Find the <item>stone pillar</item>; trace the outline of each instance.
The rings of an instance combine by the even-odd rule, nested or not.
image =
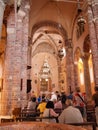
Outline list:
[[[5,59],[4,71],[3,76],[4,80],[3,84],[2,97],[2,104],[1,111],[3,115],[10,115],[12,112],[12,106],[14,106],[13,101],[16,99],[17,100],[16,94],[19,94],[15,92],[19,90],[19,84],[16,80],[16,78],[20,78],[20,70],[16,70],[18,64],[18,68],[19,66],[20,65],[15,62],[19,62],[19,58],[15,56],[15,52],[19,54],[17,45],[16,46],[15,40],[16,42],[15,37],[16,34],[14,33],[16,32],[15,25],[15,11],[13,8],[13,10],[10,14],[8,19],[7,20],[7,42],[6,46]],[[16,102],[15,100],[14,104]]]
[[[73,49],[71,45],[71,40],[68,40],[68,47],[66,49],[66,64],[67,68],[66,66],[67,74],[67,84],[68,86],[67,87],[69,91],[70,94],[70,92],[75,90],[74,81],[74,67],[73,54]]]
[[[27,68],[28,62],[26,61],[28,61],[27,57],[28,47],[28,30],[29,26],[28,28],[29,22],[29,14],[28,11],[24,19],[23,20],[23,29],[22,27],[23,32],[22,30],[23,35],[23,39],[22,50],[21,49],[22,53],[22,66],[21,70],[22,74],[21,72],[21,78],[23,79],[22,88],[21,99],[22,103],[21,101],[22,105],[22,107],[23,107],[27,105]]]
[[[3,17],[5,8],[5,4],[4,4],[3,0],[0,0],[0,40],[1,38],[2,29]]]
[[[85,54],[81,57],[83,61],[84,71],[84,78],[85,86],[85,90],[87,98],[87,101],[91,100],[92,96],[91,87],[90,79],[90,75],[89,68],[88,61],[90,54],[88,53],[83,53]]]
[[[58,67],[58,80],[59,78],[58,83],[58,90],[61,91],[61,87],[60,83],[61,77],[60,79],[61,67],[60,59],[58,58],[57,57]]]
[[[28,12],[24,12],[22,13],[26,15],[21,15],[17,14],[17,13],[14,8],[13,10],[10,14],[7,20],[7,41],[5,59],[4,74],[3,79],[4,77],[4,83],[2,93],[2,114],[5,115],[10,115],[12,114],[12,110],[16,107],[22,107],[26,105],[27,95],[26,91],[27,87],[27,58],[28,40]]]
[[[98,43],[98,0],[93,0],[91,8],[92,8],[93,16],[93,20],[95,27],[97,40],[97,45]]]
[[[29,43],[28,48],[27,60],[28,64],[27,62],[28,67],[27,72],[27,79],[31,79],[31,68],[32,70],[31,64],[32,52],[32,48],[30,44],[31,44],[31,38],[29,38],[29,42],[28,45]]]
[[[91,45],[92,55],[93,59],[92,57],[93,62],[94,74],[95,86],[97,86],[98,88],[98,37],[97,39],[98,35],[97,33],[98,29],[97,30],[96,32],[96,25],[97,27],[98,28],[97,23],[95,26],[94,19],[94,15],[95,17],[94,13],[95,14],[93,10],[93,8],[91,4],[90,2],[90,4],[88,3],[89,4],[88,9],[88,23],[89,27],[90,41]],[[98,5],[97,3],[96,8]],[[98,13],[96,14],[97,16],[98,14]],[[98,11],[97,9],[96,11]]]
[[[21,107],[21,97],[20,99],[21,91],[21,71],[22,65],[21,67],[22,59],[22,44],[23,40],[22,35],[22,21],[18,19],[16,12],[15,14],[15,10],[13,7],[13,11],[10,14],[8,19],[7,20],[7,38],[6,53],[5,58],[4,75],[4,85],[2,93],[2,109],[3,115],[8,115],[12,114],[13,109],[16,107]]]

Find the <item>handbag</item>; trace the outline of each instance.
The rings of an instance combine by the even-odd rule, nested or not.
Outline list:
[[[84,107],[78,106],[76,106],[80,111],[83,117],[84,113]],[[79,93],[77,95],[82,101],[86,106],[86,103],[83,99]]]

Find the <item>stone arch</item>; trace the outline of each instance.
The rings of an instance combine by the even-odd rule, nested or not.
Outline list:
[[[45,45],[45,43],[47,43],[46,46],[50,46],[48,47],[53,49],[49,49],[52,51],[43,50],[45,51],[44,52],[50,52],[48,53],[53,54],[54,58],[57,60],[57,64],[58,67],[60,63],[58,63],[59,62],[61,61],[58,61],[58,57],[56,57],[58,54],[58,48],[54,42],[53,42],[51,37],[48,38],[47,36],[47,41],[44,41],[44,43],[40,43],[35,44],[33,43],[34,44],[31,43],[33,40],[34,35],[40,28],[47,27],[45,28],[49,27],[51,30],[53,27],[54,31],[53,33],[56,34],[58,34],[62,37],[63,41],[62,45],[65,46],[67,46],[67,42],[66,42],[68,38],[66,30],[62,27],[62,25],[52,21],[41,21],[43,22],[39,22],[32,27],[31,37],[30,41],[31,39],[30,43],[32,47],[33,51],[32,52],[33,57],[34,56],[38,53],[36,52],[41,52],[39,53],[43,52],[43,51],[39,50],[41,51],[38,51],[41,46],[42,48],[43,44]],[[40,35],[37,37],[40,38],[42,36],[47,34],[47,32],[40,32]],[[58,73],[59,71],[59,67],[58,68]],[[49,40],[51,41],[48,41]]]
[[[55,57],[55,49],[51,46],[52,45],[47,43],[47,42],[42,42],[36,46],[38,47],[36,49],[35,46],[32,52],[32,56],[36,55],[38,53],[43,52],[47,52],[53,54]],[[46,49],[45,50],[41,49],[43,48],[43,45]]]
[[[32,31],[31,31],[31,40],[33,37],[34,34],[37,31],[37,29],[41,28],[41,27],[47,26],[48,27],[49,26],[49,27],[52,27],[58,30],[58,32],[63,37],[65,45],[68,38],[66,30],[63,28],[63,26],[60,24],[56,22],[53,21],[42,21],[35,24],[35,25],[32,27]],[[31,41],[32,41],[32,40]]]
[[[45,34],[47,38],[48,42],[43,42],[48,44],[52,47],[53,47],[57,55],[58,52],[57,47],[55,43],[52,39],[53,38],[49,37]],[[42,44],[42,42],[38,42],[40,43],[33,44],[32,49],[32,51],[35,51],[36,47],[40,45],[38,44]],[[41,32],[41,34],[42,34],[42,33]],[[43,34],[44,36],[44,33]]]

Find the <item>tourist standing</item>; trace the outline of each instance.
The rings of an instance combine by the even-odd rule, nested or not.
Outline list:
[[[73,105],[80,110],[81,113],[84,118],[86,118],[85,109],[85,101],[86,103],[85,99],[85,95],[81,92],[79,87],[76,87],[76,90],[73,94]]]

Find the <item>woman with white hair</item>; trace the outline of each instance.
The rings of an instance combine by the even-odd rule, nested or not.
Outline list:
[[[62,112],[58,118],[60,124],[61,123],[79,123],[83,122],[83,118],[80,111],[78,110],[80,109],[75,108],[73,105],[73,103],[71,99],[67,99],[66,102],[66,106],[67,106]]]

